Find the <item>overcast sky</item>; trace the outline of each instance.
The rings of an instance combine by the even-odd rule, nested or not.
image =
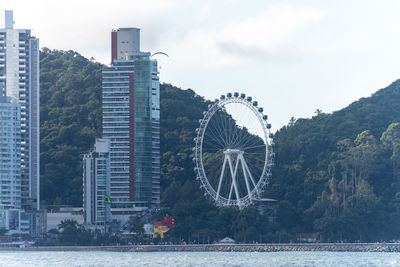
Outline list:
[[[250,1],[234,0],[107,0],[32,1],[1,0],[0,9],[14,9],[15,28],[31,28],[34,35],[39,38],[41,46],[52,49],[75,50],[88,58],[92,57],[104,64],[110,63],[110,30],[122,27],[141,27],[141,51],[164,51],[170,57],[158,56],[161,81],[185,88],[193,88],[198,94],[213,100],[224,93],[236,91],[243,92],[257,100],[269,116],[275,131],[287,123],[291,117],[300,118],[313,116],[316,108],[328,113],[340,109],[361,97],[365,97],[386,86],[400,77],[400,1],[394,0],[307,0],[254,0]]]

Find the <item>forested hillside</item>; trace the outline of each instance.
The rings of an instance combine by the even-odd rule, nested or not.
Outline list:
[[[77,206],[82,205],[82,154],[88,151],[93,146],[94,138],[101,136],[101,64],[92,62],[73,51],[65,51],[51,50],[44,48],[40,54],[40,88],[41,144],[41,171],[41,198],[43,204],[65,204]]]
[[[267,190],[267,197],[277,199],[277,203],[260,213],[257,206],[240,212],[234,208],[220,209],[204,197],[193,172],[192,151],[194,133],[203,112],[209,103],[189,89],[185,91],[165,83],[161,87],[161,198],[163,209],[157,216],[168,214],[177,217],[177,225],[169,234],[171,239],[199,240],[205,242],[229,235],[239,241],[254,241],[263,242],[295,240],[296,233],[320,233],[324,241],[348,240],[377,241],[400,237],[398,224],[400,204],[400,125],[395,123],[400,121],[400,82],[398,81],[368,98],[364,98],[339,111],[329,114],[320,112],[310,119],[294,119],[276,133],[276,167]],[[93,62],[72,51],[51,51],[45,48],[41,53],[41,197],[44,204],[59,204],[82,205],[82,181],[81,156],[92,148],[95,137],[101,136],[101,64]]]
[[[277,131],[275,140],[277,144],[276,155],[277,167],[268,190],[270,197],[280,200],[277,211],[280,216],[280,223],[288,232],[320,232],[326,240],[356,240],[369,241],[399,237],[400,179],[399,167],[400,123],[400,80],[381,90],[367,98],[363,98],[347,107],[332,114],[319,113],[311,119],[292,119],[287,126]]]

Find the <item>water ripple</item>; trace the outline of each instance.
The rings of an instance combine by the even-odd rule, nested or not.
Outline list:
[[[285,266],[301,267],[306,266],[330,266],[334,267],[349,266],[400,266],[400,253],[372,252],[267,252],[263,253],[249,252],[106,252],[102,251],[86,252],[44,252],[0,251],[0,267],[19,267],[23,266],[48,267],[54,266],[59,267],[78,267],[82,266],[99,267],[119,266],[123,267],[134,266],[168,267],[171,266],[194,267],[206,267],[210,266],[235,267],[250,266],[254,267]]]

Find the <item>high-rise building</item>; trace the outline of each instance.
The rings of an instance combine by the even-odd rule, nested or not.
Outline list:
[[[107,139],[96,139],[95,147],[93,151],[88,154],[85,154],[83,160],[83,208],[85,225],[104,226],[106,221],[111,220],[110,205],[105,202],[109,201],[105,198],[110,195],[110,141]]]
[[[20,106],[21,136],[21,205],[24,210],[39,210],[40,199],[39,194],[39,151],[40,149],[39,136],[39,40],[31,35],[31,31],[27,29],[13,29],[13,11],[4,11],[4,28],[0,28],[0,94],[15,99]]]
[[[152,59],[150,52],[140,52],[140,30],[136,28],[121,28],[111,33],[111,50],[112,62],[110,66],[103,69],[103,95],[102,99],[103,113],[103,137],[111,140],[111,155],[110,172],[112,207],[111,211],[114,218],[130,214],[134,212],[150,208],[158,208],[160,203],[160,117],[159,94],[159,82],[157,61]]]
[[[21,209],[21,122],[20,107],[16,100],[10,97],[7,97],[0,95],[0,206],[7,209]]]

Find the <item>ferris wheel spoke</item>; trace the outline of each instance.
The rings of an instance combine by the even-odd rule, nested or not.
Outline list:
[[[229,143],[232,148],[234,144],[235,133],[236,125],[236,124],[233,118],[229,117],[228,121],[229,137]]]
[[[264,143],[260,136],[256,135],[255,134],[248,131],[245,133],[247,134],[247,138],[241,138],[240,143],[240,145],[241,147],[254,146],[258,144],[262,144]]]
[[[222,140],[223,138],[226,146],[227,143],[227,137],[224,123],[223,122],[224,119],[223,118],[225,114],[224,115],[223,111],[221,111],[217,114],[216,119],[216,129],[218,126],[219,132],[221,134]]]
[[[214,138],[211,137],[211,136],[205,141],[203,141],[203,147],[205,146],[209,146],[217,150],[222,149],[224,148],[223,144],[222,146],[218,139]]]
[[[247,127],[242,126],[240,129],[239,135],[237,141],[238,141],[237,145],[240,146],[241,142],[246,139],[242,138],[245,137],[242,135],[249,135],[250,133],[248,131]],[[250,113],[249,115],[247,112],[241,112],[241,114],[239,118],[241,121],[245,121],[246,122],[250,121],[249,118]],[[245,118],[242,117],[245,116]]]
[[[232,137],[233,138],[232,130],[234,130],[235,124],[234,120],[232,119],[230,115],[226,115],[225,118],[224,124],[226,129],[226,135],[228,147],[233,147]]]
[[[241,147],[242,149],[246,151],[251,150],[249,151],[256,150],[266,150],[266,146],[265,143],[259,140],[253,140],[255,141],[244,143]]]
[[[224,146],[225,144],[223,139],[222,139],[220,134],[216,128],[211,124],[210,127],[207,128],[208,132],[208,136],[213,139],[217,141],[223,145]]]
[[[252,172],[250,170],[250,166],[249,168],[247,164],[247,168],[251,174],[252,173],[253,173],[258,177],[260,177],[263,171],[264,167],[264,161],[250,159],[248,158],[246,162],[247,163],[247,162],[251,163],[251,168]]]
[[[228,114],[224,111],[222,115],[221,113],[221,125],[223,129],[223,131],[225,138],[227,144],[229,145],[229,136],[227,124],[227,118]]]
[[[265,161],[264,159],[254,158],[249,158],[249,162],[255,161],[263,165],[264,165]]]
[[[229,126],[230,124],[229,119],[230,121],[229,114],[225,113],[223,117],[223,125],[225,132],[226,141],[228,146],[230,146],[231,141],[230,140]]]
[[[259,142],[263,142],[261,141],[259,136],[256,136],[247,131],[246,133],[248,137],[246,138],[241,138],[240,141],[240,146],[247,146],[247,145]]]
[[[249,161],[252,160],[257,160],[263,162],[265,161],[265,153],[245,153],[247,154],[247,158]]]
[[[245,150],[259,148],[265,148],[266,146],[265,144],[259,141],[258,141],[254,144],[250,144],[247,146],[241,147]]]
[[[226,142],[224,140],[221,136],[220,132],[219,131],[215,126],[211,127],[211,124],[208,130],[209,130],[210,137],[211,135],[212,137],[212,138],[218,141],[223,147],[226,146]]]
[[[236,146],[235,145],[236,139],[237,141],[238,132],[238,128],[237,121],[232,118],[230,122],[232,131],[231,138],[231,142],[230,142],[232,147]]]
[[[262,155],[265,156],[265,151],[260,152],[262,151],[258,152],[246,152],[247,155],[252,155],[254,158],[254,156],[258,156]]]
[[[218,131],[222,140],[223,140],[225,147],[229,146],[228,145],[228,142],[226,132],[224,128],[225,128],[223,124],[223,120],[221,116],[219,116],[218,119],[215,124],[215,128],[219,130]]]
[[[234,119],[233,119],[230,115],[228,120],[229,122],[229,143],[232,148],[234,145],[234,141],[236,130],[235,132],[237,125],[236,127],[236,123]]]
[[[234,141],[234,144],[237,145],[237,142],[240,141],[240,137],[241,138],[244,131],[244,127],[240,127],[237,123],[243,120],[242,118],[244,113],[246,112],[241,111],[239,114],[238,118],[235,122],[236,137]]]
[[[234,137],[232,143],[233,146],[237,146],[237,144],[240,139],[241,135],[243,131],[243,129],[240,129],[239,126],[235,125],[234,128]]]
[[[221,130],[219,126],[219,112],[216,112],[212,118],[210,120],[209,124],[209,128],[212,129],[213,134],[215,134],[220,139],[223,141],[224,141],[224,139]]]
[[[232,119],[229,114],[225,114],[227,115],[223,118],[225,118],[224,123],[226,129],[226,133],[227,143],[230,148],[232,145],[232,127],[233,122]]]
[[[211,135],[212,134],[207,134],[204,139],[206,139],[207,140],[203,140],[203,144],[209,145],[207,144],[210,144],[211,146],[211,144],[218,147],[218,148],[222,148],[224,147],[221,140],[215,136]]]
[[[237,147],[242,147],[244,143],[251,142],[253,141],[251,136],[250,135],[250,134],[247,129],[248,128],[243,128],[240,132],[240,133],[238,137],[237,143]],[[248,138],[245,138],[246,137]]]
[[[253,139],[255,140],[251,140],[244,142],[243,141],[240,145],[241,149],[246,150],[246,149],[250,149],[259,147],[263,147],[264,146],[265,148],[265,144],[259,140],[257,140]]]
[[[238,126],[234,120],[232,118],[231,121],[231,146],[234,147],[235,145],[236,140],[237,142],[237,137],[239,133]]]
[[[244,147],[242,149],[246,151],[247,150],[257,148],[265,147],[265,144],[261,144],[263,145],[256,145]]]
[[[223,147],[220,140],[217,138],[211,135],[206,135],[205,137],[208,139],[204,140],[203,139],[203,144],[213,144],[214,146],[216,145],[222,148],[223,148]]]
[[[230,117],[229,120],[230,127],[231,145],[233,145],[237,134],[237,126],[238,128],[236,121],[235,122],[234,118]]]
[[[231,131],[232,125],[231,119],[229,115],[230,114],[226,114],[225,119],[225,125],[227,133],[227,142],[230,147],[232,141],[232,139],[231,141],[232,137]]]

